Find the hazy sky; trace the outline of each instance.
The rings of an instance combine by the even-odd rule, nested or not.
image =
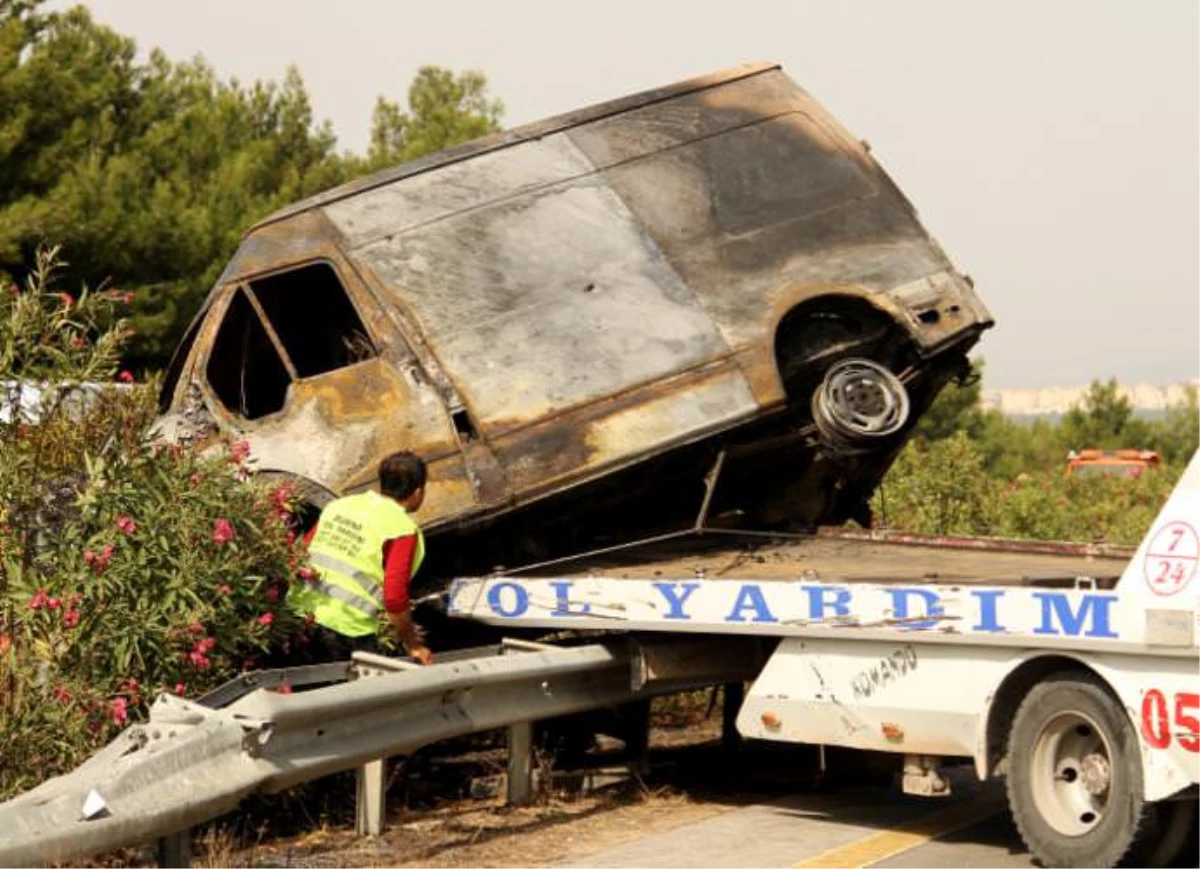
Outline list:
[[[381,94],[402,102],[409,80],[422,63],[482,70],[506,107],[506,127],[614,97],[752,60],[775,61],[862,139],[915,204],[925,225],[963,272],[968,272],[998,322],[976,351],[987,361],[986,388],[1078,385],[1099,377],[1164,384],[1200,376],[1200,21],[1195,0],[1052,0],[856,2],[825,0],[694,0],[690,2],[529,0],[338,0],[209,0],[187,3],[152,0],[89,0],[96,19],[177,60],[201,54],[226,78],[281,79],[289,63],[300,68],[318,119],[330,119],[343,149],[364,151],[374,99]]]

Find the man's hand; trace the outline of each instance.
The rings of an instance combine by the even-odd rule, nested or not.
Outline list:
[[[410,611],[388,613],[389,619],[406,651],[423,665],[430,665],[433,661],[432,651],[424,644],[424,632],[412,619]]]
[[[407,648],[407,653],[421,664],[427,666],[433,663],[433,655],[431,651],[427,646],[421,645],[415,645]]]

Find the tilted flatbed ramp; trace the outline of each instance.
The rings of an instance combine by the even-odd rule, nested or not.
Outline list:
[[[830,636],[832,631],[847,639],[1038,646],[1050,648],[1195,654],[1191,632],[1177,642],[1156,622],[1149,622],[1140,601],[1126,601],[1113,589],[1133,554],[1131,549],[1073,544],[835,532],[791,539],[762,537],[748,543],[723,534],[655,541],[639,551],[624,549],[529,571],[457,580],[450,588],[450,614],[512,628],[588,629],[780,636]]]
[[[941,582],[1007,585],[1050,583],[1084,577],[1095,578],[1100,585],[1114,584],[1135,551],[1131,546],[985,538],[940,537],[893,532],[826,529],[811,535],[752,533],[707,529],[700,533],[674,535],[581,556],[512,572],[524,576],[577,576],[600,573],[615,578],[645,579],[660,576],[691,576],[698,570],[713,578],[783,580],[804,578],[824,581],[910,583]]]

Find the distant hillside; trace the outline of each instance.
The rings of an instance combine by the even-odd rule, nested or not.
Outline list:
[[[1072,387],[1052,387],[1040,389],[1017,389],[983,390],[980,402],[985,409],[997,409],[1006,416],[1017,418],[1044,418],[1051,422],[1081,402],[1089,387],[1085,385]],[[1146,383],[1119,387],[1120,394],[1129,400],[1137,415],[1151,417],[1160,415],[1171,407],[1185,405],[1188,400],[1188,391],[1200,389],[1200,379],[1163,387]]]

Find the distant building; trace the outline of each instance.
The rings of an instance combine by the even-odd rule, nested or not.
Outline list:
[[[1050,387],[1039,389],[1017,389],[983,390],[979,404],[985,409],[996,409],[1007,416],[1060,416],[1075,406],[1081,404],[1090,386],[1085,385],[1072,387]],[[1135,411],[1152,413],[1165,411],[1169,408],[1186,404],[1189,389],[1195,390],[1200,388],[1200,380],[1193,380],[1163,387],[1145,383],[1130,386],[1118,385],[1119,394],[1128,399]]]

